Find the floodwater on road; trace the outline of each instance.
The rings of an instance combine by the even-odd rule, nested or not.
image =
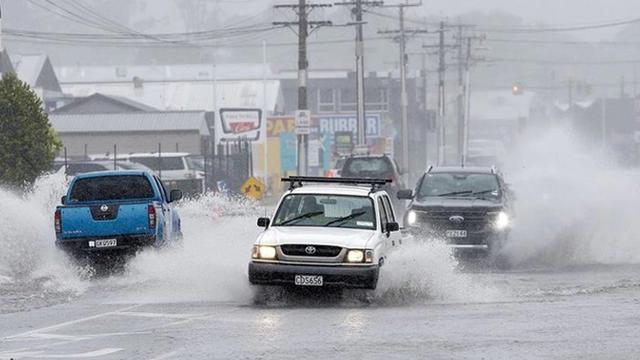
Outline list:
[[[354,291],[328,293],[324,291],[276,293],[266,305],[256,305],[246,275],[251,245],[259,231],[254,219],[267,211],[256,204],[232,201],[212,195],[180,204],[185,241],[182,247],[143,251],[120,273],[96,278],[90,268],[77,268],[54,247],[52,212],[64,189],[64,180],[55,176],[41,178],[33,193],[25,197],[0,190],[0,346],[0,359],[47,358],[123,359],[350,358],[511,359],[515,358],[608,359],[640,357],[640,234],[636,212],[640,192],[636,187],[638,172],[607,167],[598,158],[580,151],[550,151],[546,143],[570,143],[564,133],[551,133],[552,140],[529,143],[518,158],[525,161],[507,163],[508,179],[518,195],[513,233],[504,254],[510,267],[472,266],[457,261],[442,242],[420,239],[403,244],[384,265],[378,289],[369,295]]]

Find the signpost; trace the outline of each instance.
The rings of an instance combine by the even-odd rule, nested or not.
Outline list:
[[[265,190],[265,186],[263,182],[254,177],[250,177],[243,183],[240,189],[243,194],[252,199],[257,200],[261,199],[263,195]]]
[[[309,135],[311,131],[311,112],[308,110],[297,110],[295,116],[295,131],[297,135]]]

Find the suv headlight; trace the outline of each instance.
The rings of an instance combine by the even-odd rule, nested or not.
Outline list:
[[[406,219],[406,224],[410,226],[412,226],[416,224],[417,220],[417,213],[413,210],[409,210],[411,211],[408,211]]]
[[[509,215],[505,212],[501,211],[497,213],[494,221],[493,226],[496,230],[503,230],[509,227],[511,223]]]
[[[263,259],[270,260],[275,259],[277,255],[276,250],[276,248],[272,246],[265,246],[257,245],[253,247],[252,252],[252,258],[255,259]]]

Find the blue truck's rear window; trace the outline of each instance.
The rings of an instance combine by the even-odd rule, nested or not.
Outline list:
[[[69,198],[73,201],[87,202],[92,201],[119,200],[142,199],[154,198],[154,191],[149,181],[145,176],[135,175],[124,175],[120,176],[111,176],[97,177],[78,179],[74,185]]]

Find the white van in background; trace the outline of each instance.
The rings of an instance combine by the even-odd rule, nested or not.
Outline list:
[[[190,160],[191,154],[182,152],[167,152],[159,153],[156,152],[152,153],[134,153],[128,155],[129,160],[144,165],[154,171],[163,182],[168,189],[181,189],[185,194],[190,195],[202,193],[204,188],[205,173],[200,168],[193,166],[193,162]]]

